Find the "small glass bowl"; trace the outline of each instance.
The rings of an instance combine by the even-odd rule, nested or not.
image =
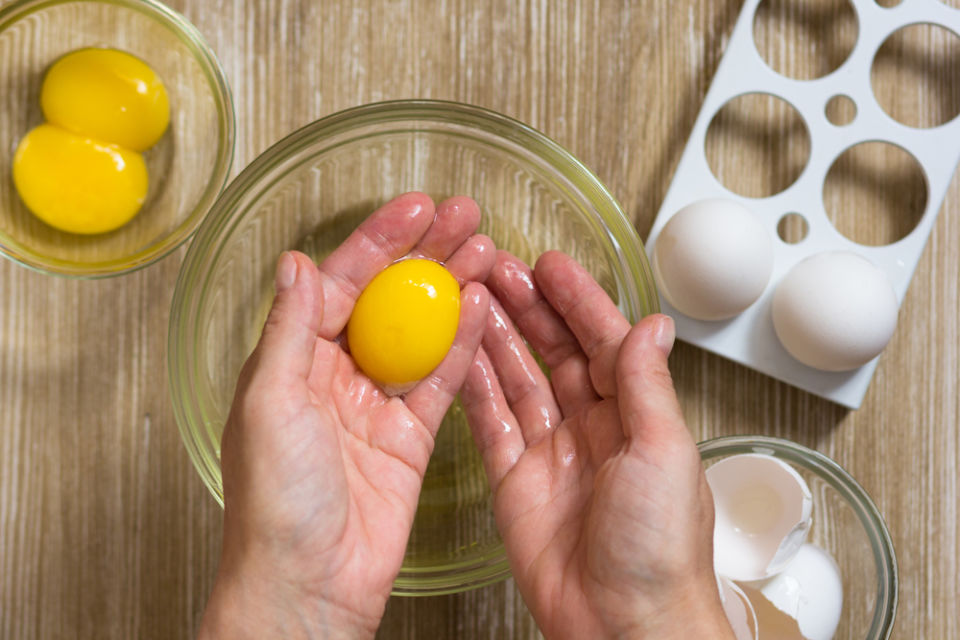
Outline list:
[[[882,640],[891,637],[898,600],[898,570],[891,538],[882,517],[873,501],[861,486],[841,467],[823,454],[787,440],[761,436],[731,436],[708,440],[697,445],[707,467],[729,456],[748,453],[767,454],[790,464],[807,482],[813,497],[813,519],[808,541],[828,551],[837,562],[843,585],[843,607],[840,622],[834,637],[840,639]]]
[[[497,245],[531,263],[546,249],[560,249],[572,255],[588,268],[632,321],[658,309],[657,297],[640,239],[613,197],[591,172],[555,143],[520,122],[477,107],[438,101],[396,101],[353,108],[312,123],[271,147],[240,174],[214,206],[187,253],[174,294],[170,321],[168,361],[174,411],[186,448],[205,483],[222,504],[219,442],[240,368],[258,338],[273,296],[273,271],[280,252],[298,248],[319,262],[373,210],[400,193],[418,189],[438,201],[460,193],[477,199],[483,215],[480,231],[491,236]],[[426,595],[462,591],[503,579],[510,572],[492,515],[489,490],[481,462],[458,402],[445,416],[427,473],[403,567],[395,585],[395,594]]]
[[[221,66],[197,30],[181,16],[154,0],[20,0],[0,8],[0,225],[0,253],[25,266],[50,274],[92,278],[118,275],[150,264],[171,252],[191,235],[225,185],[232,162],[235,124],[232,98]],[[170,127],[158,143],[144,153],[151,183],[142,209],[128,224],[112,232],[96,235],[79,235],[58,231],[30,213],[19,197],[10,174],[13,157],[19,142],[28,131],[44,121],[39,99],[43,78],[50,65],[65,53],[88,47],[108,47],[126,51],[145,61],[163,79],[171,102]]]

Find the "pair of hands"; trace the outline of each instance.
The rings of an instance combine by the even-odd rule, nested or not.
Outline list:
[[[372,637],[379,625],[394,579],[400,569],[423,478],[442,417],[459,391],[493,491],[495,516],[520,591],[546,637],[728,637],[711,565],[712,503],[696,449],[679,410],[666,363],[673,341],[673,323],[664,316],[650,316],[632,328],[603,291],[575,261],[557,252],[543,255],[533,270],[476,232],[480,210],[469,198],[453,198],[435,206],[426,195],[413,193],[396,198],[374,213],[318,267],[303,254],[285,253],[277,265],[275,300],[258,345],[244,367],[221,443],[225,508],[221,565],[201,626],[201,637]],[[440,259],[462,284],[460,325],[452,348],[438,368],[403,397],[390,397],[358,370],[338,341],[360,291],[383,267],[408,254]],[[548,381],[524,344],[524,337],[552,370]]]

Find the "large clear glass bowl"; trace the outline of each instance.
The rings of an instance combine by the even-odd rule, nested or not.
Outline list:
[[[834,636],[835,640],[886,640],[892,633],[898,598],[898,570],[892,541],[881,514],[870,497],[852,476],[831,459],[818,452],[788,440],[761,436],[731,436],[708,440],[698,445],[705,465],[709,466],[729,456],[748,453],[768,454],[789,464],[806,480],[813,497],[813,519],[808,541],[828,551],[838,563],[843,587],[843,608],[838,628]]]
[[[0,254],[28,267],[57,275],[92,278],[119,275],[150,264],[175,250],[195,230],[227,182],[234,149],[234,108],[222,67],[197,30],[185,18],[154,0],[19,0],[0,8]],[[68,52],[85,47],[108,47],[127,51],[145,61],[164,81],[170,100],[170,126],[158,143],[144,153],[150,183],[144,206],[129,223],[112,232],[89,236],[63,232],[46,224],[29,212],[17,193],[11,175],[12,158],[19,142],[30,129],[44,121],[39,98],[43,77],[51,64]]]
[[[219,441],[240,367],[257,340],[270,303],[275,262],[282,250],[300,249],[318,261],[339,245],[361,220],[381,204],[404,191],[419,190],[438,200],[461,193],[477,199],[483,214],[481,230],[502,247],[531,263],[547,249],[561,249],[584,263],[632,321],[658,309],[657,296],[639,237],[615,200],[594,175],[560,146],[520,122],[477,107],[438,101],[398,101],[359,107],[329,116],[290,135],[262,154],[229,186],[201,226],[183,264],[172,303],[169,339],[169,373],[176,418],[189,454],[208,487],[222,504]],[[403,567],[394,587],[397,594],[420,595],[456,592],[490,583],[509,575],[506,558],[493,521],[487,481],[460,407],[455,404],[445,417],[427,473]]]

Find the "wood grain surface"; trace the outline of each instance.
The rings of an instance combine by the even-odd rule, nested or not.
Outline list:
[[[102,281],[76,281],[47,277],[0,260],[0,638],[187,638],[193,635],[216,572],[222,513],[197,476],[180,441],[168,396],[165,350],[170,301],[183,249],[164,260],[130,276]],[[527,122],[566,146],[607,184],[646,237],[740,8],[740,0],[324,0],[175,0],[170,3],[196,25],[220,57],[234,92],[238,119],[234,175],[269,145],[297,127],[346,107],[390,98],[444,98],[483,105]],[[901,584],[895,638],[960,638],[960,540],[957,519],[960,398],[960,185],[954,180],[901,312],[899,325],[861,409],[853,412],[681,343],[670,358],[683,408],[697,439],[723,434],[760,433],[786,437],[816,448],[839,462],[861,482],[886,517],[899,557]],[[538,635],[512,581],[447,598],[391,599],[381,631],[382,638],[526,638]],[[780,69],[808,77],[830,69],[857,33],[843,1],[783,0],[770,6],[757,35]],[[950,38],[925,30],[887,54],[888,73],[877,73],[877,93],[889,96],[904,113],[935,118],[960,111],[960,53]],[[875,230],[884,200],[871,188],[835,195],[849,228]],[[724,138],[721,162],[734,163],[742,180],[780,180],[782,175],[753,164],[771,148],[741,148]]]

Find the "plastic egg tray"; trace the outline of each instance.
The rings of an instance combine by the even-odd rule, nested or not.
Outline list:
[[[760,0],[746,0],[646,244],[650,256],[661,230],[672,215],[691,202],[707,198],[727,198],[743,203],[768,224],[776,247],[772,278],[760,299],[738,316],[723,322],[704,322],[685,316],[661,298],[662,310],[675,318],[679,338],[852,409],[860,406],[880,357],[853,371],[825,372],[807,366],[794,359],[778,341],[771,317],[771,300],[779,281],[801,260],[822,251],[847,250],[862,255],[886,273],[901,305],[960,157],[960,116],[936,128],[916,129],[897,122],[881,109],[871,88],[871,66],[879,48],[895,31],[913,24],[939,25],[960,36],[960,11],[935,0],[910,0],[888,9],[871,0],[850,0],[858,17],[859,36],[851,54],[840,67],[828,75],[814,80],[795,80],[777,73],[764,62],[754,43],[753,26]],[[810,158],[799,178],[788,189],[768,198],[748,198],[732,193],[717,180],[708,164],[705,151],[707,130],[716,113],[733,98],[750,94],[775,95],[794,107],[805,122],[810,138]],[[903,239],[885,246],[863,246],[843,236],[828,219],[822,197],[824,181],[832,164],[843,152],[863,142],[880,142],[896,145],[913,156],[926,176],[927,205],[917,226]],[[780,240],[776,231],[779,220],[788,213],[798,213],[806,220],[809,230],[804,240],[792,245]],[[826,116],[826,105],[835,96],[844,96],[855,102],[856,118],[844,126],[833,125]]]

